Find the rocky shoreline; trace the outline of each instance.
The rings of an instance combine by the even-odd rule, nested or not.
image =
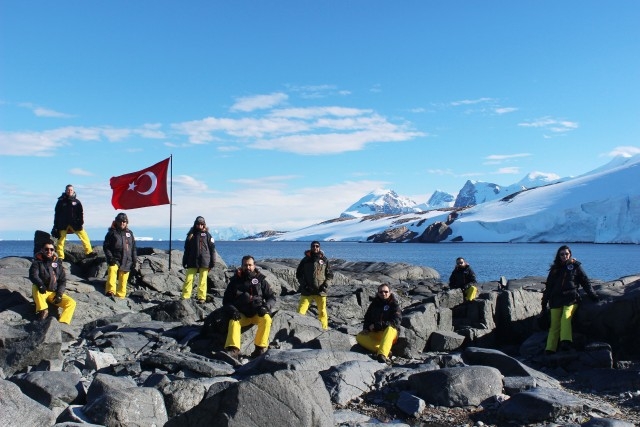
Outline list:
[[[352,262],[331,259],[336,278],[328,296],[329,330],[322,330],[312,310],[305,317],[296,313],[298,298],[295,270],[299,259],[256,260],[279,296],[267,354],[235,366],[220,356],[227,324],[221,309],[222,294],[233,269],[220,259],[210,273],[207,303],[179,300],[184,274],[180,261],[183,253],[142,248],[126,300],[103,295],[107,267],[101,248],[96,246],[97,258],[84,259],[81,247],[71,244],[66,251],[67,291],[78,302],[72,325],[60,324],[53,316],[36,322],[28,273],[30,257],[0,258],[0,423],[4,426],[58,426],[89,425],[118,426],[202,426],[206,425],[361,426],[374,425],[449,426],[543,426],[550,425],[625,426],[640,425],[640,320],[637,315],[640,304],[640,274],[609,282],[593,281],[602,302],[580,304],[574,328],[575,350],[551,356],[542,355],[546,333],[537,328],[543,277],[512,278],[504,289],[496,282],[482,282],[479,298],[465,304],[460,291],[447,289],[434,269],[398,263]],[[403,320],[398,343],[393,347],[392,367],[374,360],[354,342],[368,304],[379,283],[389,283],[403,305]],[[255,329],[247,329],[242,335],[242,353],[250,354]]]

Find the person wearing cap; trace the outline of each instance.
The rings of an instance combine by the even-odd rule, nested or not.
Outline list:
[[[363,330],[356,337],[356,341],[363,347],[377,354],[376,358],[379,362],[391,365],[390,353],[393,345],[397,341],[398,331],[401,324],[402,316],[400,305],[394,294],[393,295],[388,284],[384,283],[378,286],[377,293],[368,308],[365,314],[363,326]]]
[[[124,213],[118,213],[114,220],[105,237],[103,248],[108,265],[108,274],[104,293],[108,296],[116,296],[120,298],[126,298],[127,286],[129,275],[136,263],[137,258],[136,241],[133,233],[128,227],[128,216]]]
[[[199,304],[206,302],[207,290],[207,282],[208,272],[215,266],[215,242],[206,225],[206,221],[202,216],[198,216],[195,220],[193,226],[189,231],[185,240],[182,264],[186,271],[185,280],[183,285],[181,299],[191,299],[193,283],[197,273],[199,276],[198,286],[196,298]]]
[[[43,242],[41,249],[35,256],[29,270],[29,278],[32,283],[32,295],[35,303],[36,311],[36,316],[39,320],[43,320],[47,318],[49,313],[48,308],[49,304],[62,308],[62,312],[58,319],[60,323],[70,324],[76,307],[76,302],[65,293],[66,287],[66,275],[63,266],[55,252],[53,240],[48,239]]]
[[[326,308],[327,291],[333,278],[333,274],[328,260],[321,249],[319,241],[313,241],[310,246],[309,250],[305,251],[305,255],[298,265],[296,272],[296,277],[298,281],[301,294],[297,313],[305,315],[312,301],[315,301],[318,311],[318,318],[323,329],[328,329],[328,316]]]
[[[73,185],[70,184],[65,187],[65,192],[59,197],[55,206],[54,217],[54,224],[51,232],[51,236],[57,239],[56,250],[59,261],[65,259],[64,248],[67,234],[76,234],[81,241],[87,257],[95,257],[96,253],[93,251],[89,237],[83,227],[84,223],[83,208],[82,204],[76,196]]]
[[[475,273],[471,267],[462,256],[456,259],[456,264],[449,278],[449,285],[450,289],[460,289],[462,290],[465,301],[471,301],[476,298],[478,291],[476,284],[477,282]]]

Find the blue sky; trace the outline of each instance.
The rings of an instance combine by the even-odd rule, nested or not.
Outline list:
[[[116,212],[110,204],[109,177],[143,169],[173,154],[173,238],[182,238],[197,215],[204,215],[211,229],[293,230],[338,216],[344,209],[375,188],[388,188],[422,203],[437,189],[456,194],[468,179],[510,185],[532,171],[574,177],[607,163],[613,155],[640,153],[640,25],[640,3],[633,1],[488,1],[232,1],[115,1],[105,2],[1,1],[0,11],[0,239],[30,239],[35,229],[51,230],[55,200],[71,182],[84,205],[86,226],[92,240],[101,240]],[[128,210],[132,230],[139,236],[168,239],[169,206]]]

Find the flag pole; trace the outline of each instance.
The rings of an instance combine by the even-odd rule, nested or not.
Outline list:
[[[172,153],[170,156],[170,208],[170,212],[169,239],[169,271],[171,270],[171,266],[172,238],[172,205],[173,207],[172,198]]]

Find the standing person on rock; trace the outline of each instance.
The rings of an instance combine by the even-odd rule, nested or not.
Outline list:
[[[105,237],[103,247],[108,266],[108,274],[104,293],[108,296],[116,296],[122,299],[126,297],[127,286],[129,275],[136,263],[137,257],[136,241],[133,233],[128,227],[128,216],[124,213],[118,213],[114,220]]]
[[[377,294],[369,306],[365,314],[363,327],[363,331],[356,336],[357,343],[376,354],[376,358],[379,362],[388,364],[392,363],[389,357],[393,344],[396,342],[402,318],[402,313],[398,300],[391,292],[388,284],[381,284],[377,290]]]
[[[53,241],[49,239],[42,244],[41,251],[37,253],[29,269],[29,278],[32,283],[32,294],[36,308],[36,315],[38,319],[43,320],[48,317],[48,305],[52,304],[63,309],[59,319],[60,323],[70,324],[76,307],[76,302],[72,298],[65,294],[66,286],[66,275],[62,264],[56,254]]]
[[[554,354],[557,350],[564,351],[573,350],[572,327],[572,318],[580,300],[578,292],[578,286],[582,287],[591,300],[595,302],[599,301],[598,295],[594,292],[589,279],[578,260],[572,257],[571,249],[567,245],[563,245],[558,250],[549,271],[542,299],[542,308],[543,312],[550,306],[551,321],[545,350],[545,354]]]
[[[241,338],[241,328],[250,325],[257,325],[258,327],[254,342],[255,348],[250,357],[257,357],[266,352],[269,342],[269,337],[272,320],[270,314],[276,304],[276,297],[265,277],[256,267],[254,258],[250,255],[245,255],[242,259],[241,266],[230,280],[223,297],[223,307],[229,317],[228,332],[225,345],[226,353],[236,359],[240,358]]]
[[[92,248],[89,236],[83,228],[84,222],[83,207],[80,201],[76,196],[73,185],[70,184],[66,186],[65,191],[58,199],[55,207],[54,218],[54,224],[51,235],[57,239],[56,250],[58,258],[61,260],[65,259],[64,248],[67,234],[71,234],[75,233],[81,241],[87,257],[95,257],[96,255]]]
[[[461,289],[463,293],[465,301],[471,301],[475,299],[477,295],[478,289],[476,285],[477,282],[475,273],[471,267],[462,256],[456,259],[456,264],[449,278],[449,287],[452,289]]]
[[[214,267],[215,261],[215,246],[214,239],[209,232],[205,219],[199,215],[195,220],[193,226],[189,231],[185,240],[182,264],[186,271],[185,280],[183,285],[181,299],[190,299],[195,275],[199,275],[198,287],[196,296],[198,303],[205,303],[207,294],[207,282],[208,272]]]
[[[328,329],[328,316],[326,308],[327,296],[327,291],[333,278],[333,274],[328,260],[321,249],[319,241],[313,241],[310,246],[309,250],[305,251],[305,256],[300,262],[297,268],[296,277],[299,283],[301,295],[298,308],[298,313],[304,315],[307,311],[312,301],[315,301],[318,311],[318,318],[323,329]]]

